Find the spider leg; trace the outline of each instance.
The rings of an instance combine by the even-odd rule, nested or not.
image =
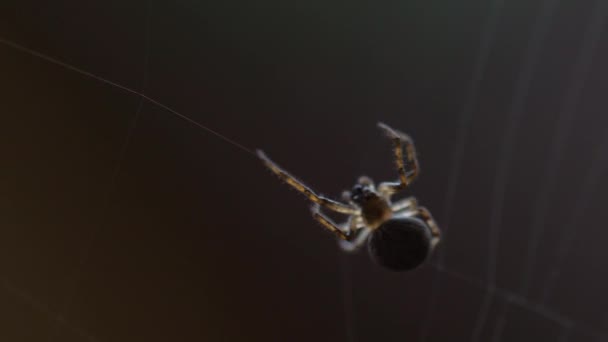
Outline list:
[[[353,230],[350,228],[354,225],[350,224],[349,223],[349,227],[345,224],[338,225],[330,218],[321,212],[319,203],[312,204],[311,211],[314,219],[317,221],[324,227],[333,233],[342,240],[348,240],[352,238],[352,234]],[[355,222],[355,220],[351,218],[351,222]]]
[[[429,210],[424,207],[419,207],[417,211],[417,215],[425,221],[431,230],[432,238],[431,243],[433,248],[439,243],[441,236],[441,232],[436,222],[433,218]]]
[[[410,197],[399,201],[393,204],[392,207],[394,214],[397,215],[416,216],[422,219],[427,225],[430,228],[432,237],[431,243],[433,248],[440,242],[441,232],[436,222],[427,208],[423,207],[418,207],[417,201],[414,197]]]
[[[263,161],[266,167],[267,167],[281,179],[298,191],[304,194],[312,202],[339,213],[351,215],[359,215],[360,210],[351,206],[338,202],[317,194],[311,189],[284,170],[270,159],[259,149],[257,152],[258,157]]]
[[[367,238],[371,232],[371,230],[367,229],[365,225],[361,216],[350,216],[348,222],[344,225],[348,225],[351,235],[346,239],[342,239],[338,240],[339,247],[343,250],[347,252],[353,252],[359,249],[367,240]]]
[[[413,140],[408,135],[393,129],[385,124],[381,123],[378,123],[378,127],[382,129],[392,141],[393,145],[394,155],[398,170],[399,176],[399,182],[384,182],[379,185],[379,191],[386,194],[390,195],[396,192],[404,189],[410,185],[412,181],[416,178],[419,172],[419,167]],[[405,151],[407,163],[409,170],[406,170],[403,153],[403,146],[405,146]]]
[[[391,205],[391,208],[393,212],[398,212],[409,209],[416,209],[418,206],[417,200],[413,197],[408,197],[395,202]]]

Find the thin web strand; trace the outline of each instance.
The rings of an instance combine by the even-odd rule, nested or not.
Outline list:
[[[530,278],[536,262],[538,245],[545,228],[547,213],[552,192],[557,182],[557,173],[562,160],[562,154],[567,142],[570,129],[575,118],[576,110],[580,100],[584,86],[587,80],[593,59],[608,12],[607,2],[603,0],[598,0],[592,13],[575,66],[572,70],[570,86],[563,101],[553,136],[552,148],[548,158],[545,163],[543,175],[540,179],[541,184],[534,208],[534,213],[528,241],[525,266],[522,277],[521,293],[527,296],[530,286]]]
[[[535,69],[540,57],[541,47],[552,21],[560,0],[544,0],[542,5],[538,19],[534,25],[526,50],[523,65],[517,78],[515,89],[508,115],[495,175],[491,208],[488,238],[488,251],[486,272],[487,280],[491,288],[495,287],[497,268],[497,263],[500,235],[503,218],[504,200],[508,178],[508,173],[514,150],[514,143],[524,114],[526,100],[529,93]],[[486,323],[489,311],[485,299],[484,304],[480,307],[473,332],[473,342],[478,335]]]
[[[498,20],[504,5],[504,0],[493,0],[488,18],[483,24],[479,47],[473,73],[463,109],[460,115],[455,147],[452,153],[450,164],[451,165],[447,183],[447,188],[444,206],[442,228],[442,240],[437,259],[440,265],[444,267],[446,255],[446,244],[449,240],[448,234],[452,212],[464,157],[466,143],[474,113],[474,109],[477,104],[482,81],[488,62],[492,46],[496,33]],[[419,335],[419,342],[425,342],[429,337],[432,319],[435,313],[439,288],[440,277],[438,273],[433,277],[429,302],[426,312],[426,316]]]
[[[97,80],[101,82],[141,97],[147,101],[187,121],[212,134],[255,157],[255,153],[250,149],[239,143],[202,124],[186,116],[152,98],[132,89],[117,83],[111,81],[79,68],[66,63],[44,54],[11,41],[4,38],[0,37],[0,44],[7,46],[57,65],[80,74]]]

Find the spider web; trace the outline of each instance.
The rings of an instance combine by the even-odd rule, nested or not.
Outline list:
[[[499,341],[505,330],[509,328],[509,311],[518,307],[561,326],[560,341],[568,341],[575,331],[598,340],[606,338],[607,332],[552,309],[547,303],[554,291],[561,272],[561,266],[573,250],[576,232],[570,228],[585,217],[592,195],[608,167],[608,139],[596,147],[591,163],[581,176],[580,186],[566,224],[559,228],[554,258],[542,284],[541,299],[531,299],[531,277],[536,267],[538,246],[544,233],[552,192],[559,180],[556,171],[562,161],[561,151],[565,149],[581,97],[608,12],[608,3],[598,0],[588,24],[575,65],[571,72],[571,81],[562,102],[551,140],[551,152],[544,161],[543,176],[538,190],[535,194],[534,218],[529,225],[529,236],[520,288],[512,291],[497,285],[497,264],[502,228],[505,192],[515,151],[515,140],[522,124],[524,109],[536,66],[540,62],[543,41],[552,23],[552,17],[559,4],[559,0],[546,0],[542,3],[539,16],[533,28],[517,79],[502,138],[492,190],[492,207],[488,232],[486,277],[482,279],[451,269],[447,264],[446,246],[450,241],[449,237],[458,232],[458,227],[450,223],[457,194],[457,186],[466,153],[466,142],[497,26],[504,1],[494,0],[482,34],[478,57],[457,130],[457,139],[452,155],[442,223],[444,239],[436,261],[430,265],[435,270],[426,318],[420,332],[420,342],[431,338],[431,329],[438,303],[437,293],[442,277],[449,277],[485,293],[470,337],[472,341],[479,341],[489,322],[490,310],[493,302],[501,301],[491,333],[492,341]],[[128,155],[129,146],[138,123],[143,103],[151,104],[212,134],[242,151],[252,154],[251,149],[167,106],[145,94],[150,49],[148,45],[143,59],[144,71],[138,91],[101,77],[10,40],[0,37],[0,44],[44,60],[131,94],[139,101],[126,134],[114,172],[111,177],[113,186]],[[4,290],[47,317],[58,326],[66,328],[84,340],[98,341],[94,335],[70,322],[67,318],[16,286],[4,277],[2,283]],[[342,265],[347,334],[347,341],[357,340],[357,329],[354,323],[357,314],[352,285],[348,280],[352,277],[352,265],[347,261]],[[85,245],[80,267],[85,266],[90,245]],[[99,231],[93,231],[88,244],[93,244]],[[115,196],[110,189],[107,204]],[[145,30],[147,38],[153,30],[149,28]],[[69,297],[64,299],[67,307],[71,301]],[[76,284],[80,269],[73,278]]]
[[[551,152],[544,162],[545,166],[534,208],[534,217],[531,223],[525,264],[518,293],[496,289],[497,255],[503,219],[502,214],[509,170],[513,156],[516,136],[520,126],[535,67],[539,62],[541,48],[560,0],[548,0],[542,2],[540,13],[531,33],[522,68],[518,76],[504,133],[494,182],[488,239],[488,251],[485,287],[486,291],[470,341],[479,341],[484,327],[487,323],[490,306],[495,297],[500,297],[502,301],[491,336],[491,341],[500,341],[506,323],[509,310],[515,305],[525,305],[527,309],[532,309],[528,300],[532,272],[535,265],[539,243],[544,231],[551,190],[557,186],[557,171],[563,159],[563,153],[578,105],[608,13],[606,2],[597,1],[584,34],[584,38],[570,78],[571,82],[561,105],[561,109],[553,133]],[[558,244],[551,270],[543,283],[541,301],[532,305],[538,314],[559,324],[563,328],[558,341],[570,341],[572,331],[580,324],[549,310],[544,306],[557,280],[560,268],[571,251],[575,233],[571,228],[581,221],[593,192],[606,169],[605,151],[608,147],[608,139],[598,147],[592,164],[582,178],[581,187],[576,197],[574,207],[567,222],[559,232]],[[503,1],[497,0],[492,5],[492,10],[486,24],[470,89],[462,116],[458,142],[455,150],[444,212],[446,225],[449,224],[465,141],[472,117],[472,107],[477,99],[480,84]],[[439,277],[435,277],[427,316],[419,341],[426,341],[436,305],[436,288]],[[599,340],[607,335],[603,332],[594,331],[583,324],[579,327]],[[436,267],[440,270],[444,270],[445,253],[440,253]],[[476,281],[467,279],[471,284]],[[464,278],[460,274],[453,275]]]

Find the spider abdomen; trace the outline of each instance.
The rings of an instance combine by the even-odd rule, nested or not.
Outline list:
[[[368,242],[368,249],[373,259],[378,263],[390,269],[397,271],[401,271],[413,269],[423,263],[428,257],[431,251],[431,242],[432,236],[429,228],[422,220],[412,217],[392,218],[385,222],[372,233]]]

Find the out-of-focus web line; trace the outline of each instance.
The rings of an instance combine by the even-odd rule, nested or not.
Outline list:
[[[506,323],[506,315],[499,315],[496,320],[495,326],[493,331],[492,332],[491,341],[494,342],[500,342],[502,338],[502,334],[504,330]],[[503,299],[502,305],[503,307],[510,306],[512,301],[512,297],[508,296],[504,301]]]
[[[62,311],[68,313],[75,299],[75,293],[79,284],[78,277],[89,260],[90,256],[91,250],[99,235],[106,227],[108,223],[108,216],[112,206],[112,200],[117,189],[118,178],[128,155],[128,150],[136,130],[138,122],[144,102],[143,96],[138,96],[138,102],[134,114],[129,123],[124,141],[119,152],[115,166],[109,180],[109,185],[101,211],[101,218],[97,226],[90,231],[87,240],[84,242],[80,257],[77,264],[70,277],[68,285],[72,287],[66,292]],[[151,33],[150,28],[151,5],[149,0],[146,5],[144,36],[144,44],[143,69],[141,81],[140,92],[143,95],[147,84],[149,63]]]
[[[590,336],[599,340],[607,336],[608,331],[600,331],[580,323],[576,323],[571,319],[546,307],[542,304],[530,302],[527,298],[504,289],[496,288],[494,292],[496,296],[510,302],[514,305],[519,306],[544,318],[565,327],[567,332],[578,331],[583,332]],[[58,314],[50,309],[43,303],[37,300],[27,293],[20,290],[11,284],[4,278],[0,278],[0,283],[4,290],[24,302],[29,306],[52,320],[55,324],[64,326],[87,341],[94,342],[98,342],[98,339],[82,329],[76,327],[68,322],[62,315]],[[429,266],[433,267],[437,272],[458,280],[482,291],[488,291],[488,286],[482,281],[458,272],[450,271],[437,264],[431,263]]]
[[[116,181],[123,161],[126,157],[128,146],[135,129],[136,125],[144,100],[156,106],[161,108],[182,119],[218,137],[228,143],[244,151],[253,156],[255,156],[252,150],[188,117],[142,93],[79,68],[4,38],[0,37],[0,43],[6,46],[46,61],[82,75],[96,80],[127,92],[136,95],[140,98],[136,114],[131,123],[126,140],[120,153],[120,156],[113,173],[112,182]],[[94,337],[83,330],[70,325],[62,316],[53,312],[40,302],[35,300],[30,296],[10,285],[6,279],[0,277],[3,286],[6,290],[26,302],[31,306],[50,317],[57,323],[69,327],[69,329],[90,341],[97,341]],[[81,262],[81,267],[86,261],[86,252]],[[147,76],[145,74],[143,81],[145,85]]]
[[[569,339],[571,335],[572,326],[567,326],[562,329],[562,333],[558,340],[558,342],[567,342]],[[597,338],[601,338],[599,335]]]
[[[560,274],[561,266],[571,251],[572,246],[576,236],[577,230],[573,228],[584,219],[584,213],[589,204],[589,200],[593,192],[597,190],[597,186],[600,181],[605,179],[608,169],[608,131],[604,135],[604,140],[596,149],[596,153],[587,173],[583,178],[582,185],[578,194],[574,202],[574,207],[571,213],[570,219],[562,226],[560,231],[555,255],[553,264],[549,273],[543,284],[543,288],[541,302],[546,303],[553,291],[556,281]]]
[[[146,22],[144,32],[144,39],[145,45],[144,50],[143,69],[140,89],[139,93],[143,96],[139,97],[137,108],[130,123],[113,172],[110,179],[110,185],[106,199],[104,211],[103,223],[97,229],[92,232],[85,247],[82,255],[79,261],[80,268],[84,267],[90,256],[90,249],[93,242],[99,234],[103,230],[107,220],[106,214],[110,210],[112,199],[115,193],[119,176],[123,165],[127,157],[129,147],[137,128],[137,124],[140,116],[144,101],[145,91],[149,74],[149,70],[150,37],[150,14],[151,16],[150,0],[147,4]]]
[[[507,118],[506,126],[497,163],[493,189],[492,204],[490,216],[488,239],[488,249],[486,276],[490,291],[486,293],[478,313],[471,340],[475,342],[479,341],[483,329],[485,325],[493,298],[493,291],[496,287],[497,260],[501,227],[503,218],[504,200],[509,168],[513,154],[515,138],[519,129],[535,68],[539,60],[542,43],[552,22],[552,18],[560,0],[545,0],[542,4],[539,17],[534,26],[524,54],[523,66],[518,75]]]
[[[483,281],[459,272],[448,270],[436,263],[430,263],[429,266],[433,268],[438,272],[463,282],[486,293],[492,292],[492,295],[503,300],[513,306],[519,306],[530,312],[534,313],[545,319],[552,321],[570,331],[579,331],[595,338],[601,338],[606,336],[608,332],[600,330],[581,322],[577,322],[573,319],[555,311],[547,307],[543,304],[533,302],[523,296],[509,290],[496,286],[492,289],[489,284]],[[502,324],[506,324],[505,320]]]
[[[571,75],[572,82],[564,98],[553,136],[552,149],[546,162],[543,175],[540,179],[541,184],[534,208],[534,216],[532,222],[528,244],[525,267],[522,277],[521,292],[525,297],[529,292],[531,272],[534,268],[537,256],[537,248],[544,231],[548,208],[552,192],[555,188],[560,163],[561,165],[563,151],[568,139],[570,128],[574,120],[577,107],[581,97],[582,91],[587,80],[595,51],[598,44],[608,11],[608,2],[604,0],[598,0],[593,11],[585,33],[581,49]],[[580,203],[587,197],[584,196],[574,203]],[[573,226],[563,225],[570,230]]]
[[[544,284],[542,302],[546,302],[552,293],[556,278],[560,275],[560,267],[571,250],[573,241],[576,236],[576,230],[571,228],[576,226],[576,223],[581,221],[584,216],[584,211],[589,203],[589,198],[597,186],[600,180],[604,179],[604,175],[608,172],[608,155],[605,150],[608,150],[608,139],[597,148],[598,149],[593,162],[589,169],[589,171],[583,180],[581,190],[576,200],[574,209],[568,222],[570,225],[563,225],[559,235],[560,239],[558,243],[554,264],[550,273]],[[604,136],[608,138],[608,133],[607,131]]]
[[[481,83],[490,55],[492,43],[494,41],[497,28],[498,19],[504,4],[504,0],[494,0],[491,5],[489,14],[482,28],[478,53],[475,63],[471,81],[460,117],[455,146],[451,156],[450,167],[450,171],[447,182],[448,186],[446,194],[443,215],[443,222],[441,222],[442,232],[442,241],[438,253],[438,264],[443,267],[445,263],[445,254],[448,232],[450,228],[450,221],[456,194],[457,187],[462,167],[462,162],[465,150],[466,143],[473,116],[474,110],[479,94]],[[440,280],[440,274],[436,273],[433,277],[429,302],[426,312],[426,316],[419,335],[419,342],[425,342],[428,338],[433,317],[437,306],[438,291]]]
[[[559,167],[562,160],[562,155],[581,95],[590,70],[595,52],[608,11],[607,2],[603,0],[599,0],[594,7],[589,23],[586,29],[580,51],[571,75],[572,82],[565,95],[554,132],[551,152],[546,162],[539,193],[536,200],[527,251],[522,278],[520,293],[525,297],[529,294],[531,274],[536,262],[538,244],[543,233],[551,193],[556,184]],[[603,163],[601,159],[607,146],[602,146],[594,160],[598,161],[590,170],[584,181],[569,221],[561,228],[558,240],[558,251],[555,257],[555,261],[543,287],[541,303],[545,303],[555,282],[561,265],[573,238],[575,223],[583,217],[583,212],[591,193],[600,177]],[[504,321],[509,309],[508,303],[503,303],[496,322]],[[560,340],[568,342],[570,329],[564,327]]]
[[[574,203],[574,208],[571,213],[570,219],[562,226],[558,236],[558,245],[552,269],[544,283],[543,290],[543,295],[541,302],[545,303],[549,297],[553,289],[553,285],[560,272],[560,265],[562,265],[565,258],[569,253],[575,236],[576,230],[571,228],[576,226],[576,222],[580,221],[584,215],[584,211],[587,207],[592,193],[596,188],[596,184],[602,179],[602,175],[606,172],[608,161],[608,132],[605,133],[605,139],[600,146],[597,147],[596,152],[587,173],[583,178],[582,185]],[[589,51],[580,59],[585,59],[584,63],[591,64],[594,50],[604,28],[608,14],[608,2],[603,0],[598,0],[591,21],[588,37],[585,38],[589,45]]]
[[[341,276],[344,306],[344,318],[346,333],[346,342],[356,342],[356,333],[354,299],[354,292],[352,278],[353,278],[352,271],[353,273],[350,255],[346,253],[340,253],[342,264]]]
[[[96,75],[92,73],[71,65],[49,56],[4,38],[0,37],[0,43],[20,51],[47,61],[54,64],[78,73],[85,76],[95,79],[101,82],[115,87],[138,96],[158,107],[163,109],[184,120],[214,135],[219,138],[257,158],[255,154],[252,150],[220,133],[188,117],[152,98],[132,89],[122,85]]]
[[[499,17],[504,4],[504,0],[494,0],[491,12],[483,28],[482,36],[480,40],[479,54],[476,61],[470,86],[467,93],[465,103],[462,111],[457,133],[456,143],[451,156],[450,166],[450,171],[447,184],[448,184],[444,203],[442,231],[442,247],[438,251],[438,263],[444,266],[446,255],[445,245],[450,227],[449,225],[454,203],[464,155],[465,151],[466,141],[469,134],[469,130],[479,95],[480,88],[490,55],[492,43],[494,41]]]
[[[7,46],[88,77],[95,79],[101,82],[134,94],[147,101],[217,136],[223,140],[255,156],[251,150],[238,143],[205,126],[159,102],[139,92],[91,73],[6,39],[0,37],[0,44]],[[514,304],[536,313],[563,326],[571,326],[573,330],[577,329],[597,337],[605,337],[608,332],[598,331],[593,328],[573,321],[549,309],[542,305],[529,302],[526,298],[497,287],[492,290],[495,295],[510,300]],[[19,298],[32,307],[51,318],[59,324],[65,325],[89,341],[98,341],[95,337],[69,324],[64,317],[50,310],[41,302],[13,286],[4,278],[0,278],[3,288],[8,292]],[[446,270],[442,265],[432,264],[433,267],[437,269],[438,273],[443,273],[476,287],[485,292],[491,291],[489,286],[480,281],[460,273]],[[496,0],[496,3],[502,4],[504,0]]]

